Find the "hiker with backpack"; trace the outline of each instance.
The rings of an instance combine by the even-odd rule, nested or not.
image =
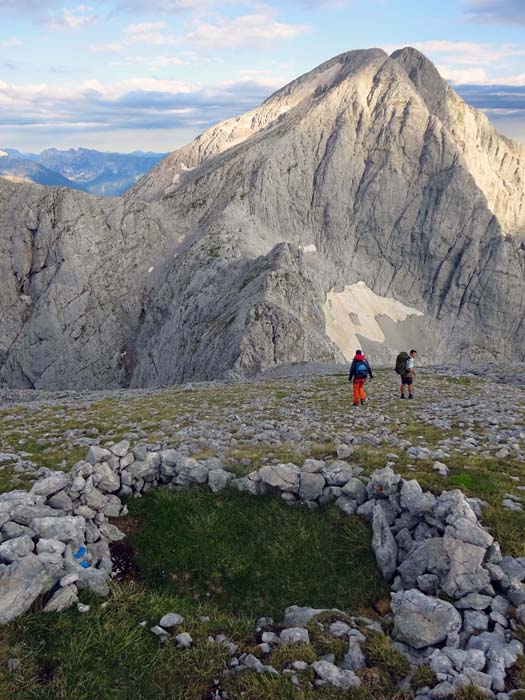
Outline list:
[[[373,378],[372,370],[365,356],[359,348],[356,352],[351,365],[348,379],[353,382],[353,405],[358,406],[360,402],[363,405],[366,401],[366,394],[364,388],[365,383],[368,378]]]
[[[417,357],[417,351],[413,348],[409,353],[405,352],[400,352],[396,359],[395,372],[401,376],[400,399],[405,399],[405,385],[408,389],[408,398],[413,400],[413,385],[415,376],[414,365],[415,358]]]

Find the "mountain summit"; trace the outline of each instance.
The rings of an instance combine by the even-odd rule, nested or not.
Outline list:
[[[359,345],[377,361],[390,362],[397,351],[415,344],[428,361],[525,360],[525,148],[499,135],[481,112],[466,106],[423,55],[408,47],[389,56],[381,50],[355,51],[335,57],[276,92],[257,109],[217,125],[159,163],[120,200],[102,200],[66,190],[0,182],[0,285],[0,374],[10,386],[53,387],[151,386],[187,380],[251,374],[282,363],[301,361],[345,361]]]
[[[132,191],[146,200],[157,199],[174,190],[184,172],[273,126],[299,117],[302,130],[316,129],[314,121],[324,113],[326,118],[337,119],[330,127],[330,134],[335,135],[347,126],[356,130],[354,147],[360,144],[366,153],[387,135],[395,138],[391,148],[402,147],[407,139],[414,138],[412,153],[419,145],[421,152],[426,145],[424,138],[440,138],[445,129],[447,137],[446,147],[455,149],[474,179],[505,231],[525,233],[525,146],[517,144],[498,134],[492,124],[482,112],[468,106],[441,77],[432,62],[414,48],[406,48],[389,55],[378,49],[349,52],[336,57],[296,80],[274,94],[258,108],[244,115],[226,121],[208,130],[186,147],[176,151],[151,170]],[[323,123],[325,135],[329,125]]]

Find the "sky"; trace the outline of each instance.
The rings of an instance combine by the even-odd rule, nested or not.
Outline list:
[[[64,148],[82,147],[125,152],[137,150],[164,152],[176,149],[216,122],[255,107],[276,89],[339,53],[361,48],[380,47],[389,52],[410,44],[425,53],[465,100],[484,111],[502,133],[525,143],[525,0],[271,0],[109,0],[80,3],[56,0],[0,0],[0,146],[35,152],[49,147]]]

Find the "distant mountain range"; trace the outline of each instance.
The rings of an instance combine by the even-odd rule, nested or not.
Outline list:
[[[10,148],[1,148],[0,153],[0,175],[16,181],[22,180],[50,186],[64,186],[102,196],[116,196],[123,193],[156,164],[167,155],[137,151],[129,154],[103,152],[82,148],[65,150],[47,149],[38,154],[21,152]]]

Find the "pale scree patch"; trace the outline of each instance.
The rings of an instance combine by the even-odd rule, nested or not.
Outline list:
[[[346,286],[343,292],[330,291],[323,308],[326,321],[326,334],[340,349],[346,359],[350,361],[353,357],[356,349],[360,347],[360,342],[357,337],[357,333],[362,337],[378,342],[385,342],[385,337],[376,319],[380,315],[386,316],[395,322],[402,322],[410,315],[423,316],[422,312],[417,309],[409,307],[392,298],[379,296],[369,289],[363,281],[350,286]]]

